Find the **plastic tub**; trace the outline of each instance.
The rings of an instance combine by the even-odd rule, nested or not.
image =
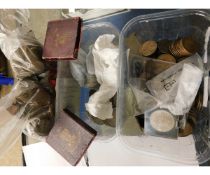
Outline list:
[[[202,163],[210,159],[210,142],[203,137],[203,132],[197,133],[196,137],[192,135],[185,137],[179,138],[176,140],[160,138],[160,137],[145,136],[142,131],[137,131],[138,126],[136,124],[137,122],[127,116],[126,115],[125,107],[126,103],[125,93],[130,79],[128,71],[127,52],[127,48],[125,44],[125,38],[129,36],[131,33],[135,32],[140,43],[149,40],[174,39],[184,36],[191,35],[203,46],[205,41],[206,29],[210,26],[210,15],[206,11],[194,10],[173,10],[175,11],[163,12],[154,14],[138,16],[129,21],[124,27],[120,36],[120,60],[119,83],[118,99],[117,120],[117,134],[123,143],[130,149],[134,151],[160,157],[166,159],[191,165],[193,164]],[[200,56],[204,57],[204,47],[198,51]],[[207,50],[210,50],[209,46]],[[136,126],[136,131],[134,130]]]
[[[79,85],[73,78],[70,71],[69,61],[58,61],[57,71],[56,92],[56,116],[59,116],[59,113],[63,108],[68,107],[73,111],[76,115],[81,117],[83,121],[87,123],[97,131],[97,135],[96,139],[106,141],[112,138],[116,135],[116,128],[111,127],[106,125],[99,125],[95,123],[84,113],[81,116],[81,111],[80,106],[81,100],[85,100],[81,98],[81,89]],[[119,32],[114,26],[109,23],[98,23],[89,25],[83,27],[82,31],[80,47],[81,48],[88,54],[89,48],[92,44],[93,45],[98,37],[103,34],[112,34],[116,35],[117,39],[119,39]],[[85,110],[84,108],[83,111]]]

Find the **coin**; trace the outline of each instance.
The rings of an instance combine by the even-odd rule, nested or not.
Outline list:
[[[186,38],[178,39],[176,40],[171,43],[169,47],[169,50],[173,56],[180,58],[181,57],[185,57],[189,56],[193,54],[197,51],[197,44],[195,40],[191,37],[184,37]]]
[[[163,40],[158,41],[158,48],[161,53],[169,53],[169,47],[171,43],[172,42],[166,39],[165,39]]]
[[[160,60],[170,62],[176,63],[176,60],[172,55],[168,54],[162,54],[157,58]]]
[[[184,47],[186,50],[187,51],[191,54],[194,54],[197,50],[197,44],[195,40],[191,37],[186,37],[181,40],[182,42],[183,49]]]
[[[179,132],[179,137],[185,137],[191,134],[192,134],[193,128],[192,124],[188,121],[186,124],[184,129],[180,129]]]
[[[140,48],[139,51],[140,49],[140,54],[141,52],[143,56],[150,56],[154,54],[156,52],[157,48],[157,42],[152,40],[151,40],[144,42]]]
[[[139,53],[139,50],[140,44],[136,36],[136,33],[131,33],[125,40],[125,42],[126,46],[130,49],[130,53],[137,54]]]
[[[175,126],[175,122],[174,118],[172,114],[164,110],[158,110],[156,111],[155,111],[151,114],[150,119],[150,123],[152,127],[156,130],[160,132],[168,132],[174,128]]]

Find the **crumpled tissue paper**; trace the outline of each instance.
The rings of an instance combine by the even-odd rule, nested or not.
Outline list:
[[[92,95],[89,99],[88,103],[86,103],[86,110],[93,116],[98,118],[102,120],[113,118],[113,111],[112,104],[109,100],[116,94],[117,90],[117,79],[118,65],[119,51],[118,47],[113,44],[112,42],[115,37],[115,35],[109,34],[105,34],[100,36],[99,36],[96,41],[92,50],[93,55],[94,59],[95,74],[98,82],[100,86],[99,90]]]

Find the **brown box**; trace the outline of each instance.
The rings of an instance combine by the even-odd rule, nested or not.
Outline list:
[[[76,116],[68,110],[67,109],[62,112],[61,113],[59,117],[46,140],[48,144],[52,147],[71,164],[75,166],[80,160],[85,153],[91,143],[95,137],[97,132],[85,123],[78,117]]]
[[[42,54],[43,59],[52,60],[70,60],[75,59],[77,58],[80,40],[81,30],[82,23],[81,18],[77,17],[74,18],[62,20],[49,21],[46,33],[44,47],[43,52],[43,56]]]

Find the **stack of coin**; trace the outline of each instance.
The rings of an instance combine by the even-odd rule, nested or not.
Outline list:
[[[176,59],[171,55],[166,53],[167,54],[162,54],[157,58],[160,60],[170,62],[176,63]]]
[[[192,39],[192,37],[186,37],[184,38],[175,40],[174,43],[173,41],[169,47],[169,51],[170,49],[171,54],[178,58],[182,57],[186,57],[191,55],[195,53],[197,50],[197,45],[195,41],[195,40]]]
[[[142,54],[144,56],[149,57],[147,56],[152,56],[157,50],[157,42],[153,40],[149,40],[145,42],[144,42],[140,48],[139,49],[140,54]]]

